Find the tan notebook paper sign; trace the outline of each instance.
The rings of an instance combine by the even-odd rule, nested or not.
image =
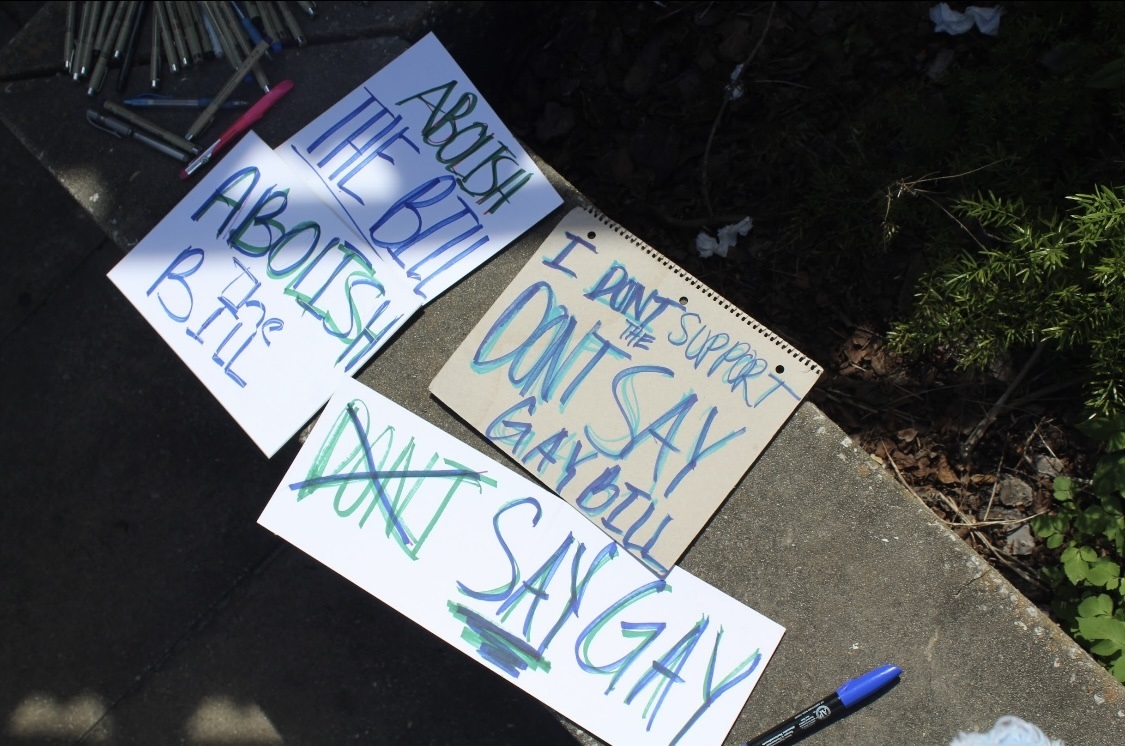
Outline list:
[[[822,369],[679,267],[599,213],[579,208],[567,215],[436,376],[430,391],[661,577],[666,575],[816,381]]]

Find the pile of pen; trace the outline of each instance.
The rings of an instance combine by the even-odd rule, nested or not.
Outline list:
[[[293,84],[288,80],[273,87],[261,68],[260,59],[281,51],[283,43],[292,42],[303,47],[307,40],[297,20],[298,13],[314,17],[317,13],[315,2],[259,2],[210,1],[194,2],[93,0],[89,2],[66,2],[65,69],[93,97],[101,91],[111,66],[119,65],[115,90],[124,92],[139,49],[142,28],[148,18],[149,38],[149,93],[123,99],[123,106],[107,100],[102,104],[109,114],[88,108],[87,119],[93,125],[119,137],[135,140],[185,163],[195,157],[180,175],[183,179],[208,161],[218,150],[260,118]],[[210,59],[226,59],[234,73],[217,95],[207,98],[176,99],[158,94],[164,69],[174,74]],[[243,80],[252,81],[265,95],[210,147],[203,151],[192,141],[210,125],[219,109],[249,107],[251,102],[232,100],[230,95]],[[182,138],[125,107],[163,108],[170,107],[201,108],[201,112]]]
[[[280,53],[283,43],[291,41],[303,47],[305,36],[290,3],[246,0],[242,2],[154,2],[95,0],[88,2],[67,2],[64,60],[66,70],[76,82],[86,81],[88,95],[100,92],[110,65],[120,63],[116,90],[123,91],[132,67],[145,17],[150,16],[150,88],[159,90],[164,66],[173,74],[209,58],[226,59],[235,70],[259,42],[265,40],[270,50]],[[315,2],[296,2],[298,13],[316,16]],[[268,92],[268,84],[258,65],[250,68],[258,85]]]

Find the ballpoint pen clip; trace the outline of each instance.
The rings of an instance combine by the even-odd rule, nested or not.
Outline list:
[[[98,129],[117,137],[123,139],[124,135],[117,130],[102,124],[104,116],[94,110],[88,109],[86,113],[87,121]]]

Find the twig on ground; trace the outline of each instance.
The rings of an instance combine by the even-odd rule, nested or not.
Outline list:
[[[998,464],[995,476],[995,480],[993,484],[989,499],[982,521],[987,521],[989,517],[994,500],[1000,485],[999,477],[1003,464],[1003,459],[1001,458]]]
[[[1060,461],[1060,460],[1054,451],[1039,431],[1038,425],[1037,423],[1036,431],[1042,444],[1044,447],[1055,461]]]
[[[1036,401],[1048,395],[1071,387],[1085,382],[1089,377],[1082,375],[1073,377],[1064,381],[1043,387],[1031,392],[1007,405],[1009,409],[1018,409],[1029,403]]]
[[[1049,586],[1032,573],[1036,572],[1024,563],[1020,562],[1010,555],[994,546],[982,533],[973,531],[975,538],[983,543],[993,554],[998,560],[1026,581],[1044,590],[1048,590]]]
[[[1035,575],[1035,570],[1011,556],[1010,554],[998,548],[975,526],[975,522],[967,517],[953,500],[940,491],[935,490],[935,492],[947,506],[951,508],[965,523],[964,527],[972,534],[973,538],[985,546],[999,561],[1026,581],[1046,590],[1048,586]],[[943,521],[949,525],[948,521]]]
[[[1040,341],[1027,361],[1005,391],[981,421],[974,428],[961,447],[960,452],[962,460],[966,461],[970,460],[973,450],[990,424],[994,421],[1006,404],[1011,395],[1038,361],[1045,349],[1046,341]]]
[[[717,215],[705,218],[692,218],[682,219],[671,216],[653,207],[650,212],[669,225],[676,227],[687,228],[705,227],[717,222],[728,223],[736,223],[746,217],[745,215]]]
[[[960,523],[945,521],[951,528],[964,527],[974,529],[982,527],[1009,525],[1017,525],[1029,521],[1042,515],[1046,515],[1047,510],[1036,514],[1016,519],[992,520],[987,520],[977,521],[970,523]]]
[[[1042,589],[1049,587],[1036,577],[1034,569],[1016,559],[1006,552],[995,547],[979,529],[983,526],[1007,523],[1009,521],[977,522],[966,515],[954,501],[939,490],[933,491],[941,500],[957,517],[961,519],[961,523],[956,523],[939,518],[945,525],[966,529],[972,534],[973,538],[985,546],[999,561],[1026,581]],[[915,497],[925,504],[925,502],[905,479],[893,458],[888,458],[901,484]],[[1021,520],[1029,520],[1037,516],[1032,516]]]
[[[757,54],[768,33],[777,1],[771,3],[764,27],[758,41],[747,57],[737,69],[737,72],[727,86],[724,96],[712,126],[704,150],[701,169],[701,184],[704,204],[710,217],[714,218],[714,212],[710,199],[708,174],[710,153],[713,141],[721,118],[745,69]]]
[[[787,85],[804,89],[811,90],[812,87],[789,81],[777,80],[758,79],[758,80],[749,81],[755,84],[764,84]]]
[[[840,404],[847,404],[866,411],[873,414],[877,414],[883,411],[862,403],[849,396],[845,393],[830,387],[825,387],[819,390],[825,396]]]

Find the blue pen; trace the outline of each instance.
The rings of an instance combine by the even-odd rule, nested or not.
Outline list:
[[[174,98],[160,94],[143,94],[133,97],[124,99],[123,104],[133,107],[162,107],[193,108],[202,109],[207,107],[212,101],[211,97],[200,98]],[[246,108],[250,102],[243,100],[228,100],[222,104],[220,108],[227,109]]]
[[[747,742],[744,746],[774,746],[799,740],[842,713],[890,686],[897,680],[902,671],[899,667],[892,665],[883,665],[843,684],[835,692],[763,734]]]
[[[240,23],[255,46],[265,38],[238,2],[231,0],[230,4],[233,9],[237,19]],[[277,52],[281,52],[281,45],[272,39],[267,39],[272,51]]]
[[[243,10],[238,3],[231,0],[230,5],[243,28],[255,46],[262,41],[262,35],[249,17]]]

